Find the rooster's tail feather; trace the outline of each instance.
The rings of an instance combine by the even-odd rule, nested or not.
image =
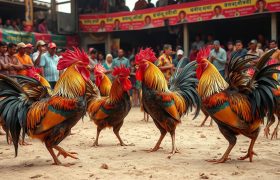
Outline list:
[[[22,137],[24,140],[26,129],[26,118],[29,107],[32,103],[29,99],[28,94],[26,94],[18,83],[12,79],[3,75],[0,75],[0,95],[1,99],[0,104],[0,113],[3,120],[4,120],[7,132],[6,134],[7,140],[8,142],[8,137],[10,133],[12,138],[12,139],[15,149],[15,156],[17,156],[19,139],[21,128],[22,130]]]
[[[178,65],[178,67],[176,71],[170,80],[170,90],[176,92],[181,95],[184,99],[186,104],[187,109],[186,110],[191,112],[193,107],[197,108],[196,109],[195,115],[195,119],[198,115],[201,107],[201,103],[200,98],[196,90],[197,84],[198,84],[198,80],[196,78],[196,63],[195,61],[188,63],[185,67],[181,68],[182,64],[181,60]]]

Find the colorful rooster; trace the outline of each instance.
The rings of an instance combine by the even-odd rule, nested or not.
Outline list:
[[[129,112],[131,108],[131,104],[129,95],[129,91],[132,87],[131,83],[129,79],[130,73],[129,69],[124,67],[117,67],[113,69],[112,75],[116,77],[113,82],[112,87],[108,96],[106,97],[101,97],[90,100],[87,111],[90,117],[94,122],[97,126],[97,133],[95,141],[93,145],[98,147],[98,141],[99,135],[102,130],[107,127],[113,127],[113,131],[117,137],[119,141],[121,146],[125,146],[126,145],[122,140],[119,134],[119,131],[123,124],[124,119]]]
[[[54,160],[54,164],[58,165],[62,163],[58,159],[59,154],[64,156],[64,158],[69,157],[76,159],[75,153],[65,151],[65,150],[58,145],[69,133],[72,127],[85,115],[86,109],[86,100],[87,82],[89,79],[90,74],[88,70],[89,59],[86,53],[74,47],[74,51],[68,50],[64,53],[58,64],[58,70],[67,69],[61,76],[56,85],[51,96],[52,97],[41,99],[40,101],[36,101],[22,88],[20,84],[5,76],[1,75],[0,78],[0,96],[5,97],[4,99],[0,101],[0,113],[4,120],[7,128],[7,132],[11,133],[13,143],[15,148],[15,154],[17,157],[18,151],[18,144],[21,127],[23,130],[23,138],[26,133],[32,138],[40,139],[45,145]],[[54,149],[58,151],[58,155],[55,156]],[[96,87],[96,92],[99,92]]]
[[[209,160],[209,162],[222,163],[227,161],[230,153],[236,142],[236,135],[241,134],[251,139],[251,141],[247,155],[238,159],[243,160],[249,158],[251,163],[254,154],[253,147],[258,136],[261,124],[266,113],[271,114],[273,113],[275,98],[272,91],[276,86],[279,83],[271,77],[273,73],[279,73],[279,71],[274,68],[279,65],[266,65],[274,51],[275,50],[270,51],[261,57],[256,66],[252,65],[249,63],[257,58],[254,56],[248,55],[233,59],[229,62],[228,71],[226,75],[226,80],[223,78],[213,64],[212,64],[206,59],[209,54],[209,49],[199,51],[197,59],[198,65],[197,72],[197,76],[199,80],[198,88],[198,92],[202,100],[202,104],[205,109],[218,125],[221,132],[228,141],[229,145],[223,156],[219,159]],[[251,77],[247,74],[247,70],[251,68],[256,68],[256,73]]]
[[[183,68],[177,68],[177,71],[171,79],[170,84],[170,90],[168,87],[167,83],[163,74],[158,67],[156,67],[153,63],[156,59],[154,52],[150,48],[144,49],[146,50],[141,50],[136,56],[136,64],[139,66],[137,70],[136,75],[137,80],[142,82],[142,100],[144,111],[148,113],[152,118],[155,124],[160,131],[161,134],[159,140],[151,151],[157,151],[160,147],[160,145],[167,132],[169,132],[171,136],[172,142],[172,151],[170,156],[168,156],[169,158],[173,155],[178,151],[175,145],[175,133],[176,127],[181,121],[181,117],[187,113],[194,106],[196,107],[196,111],[195,116],[197,116],[199,112],[200,106],[200,100],[196,90],[196,87],[198,82],[195,76],[196,62],[190,63]],[[181,62],[178,67],[181,67]]]

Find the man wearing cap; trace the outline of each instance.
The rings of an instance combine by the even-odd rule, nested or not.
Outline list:
[[[57,66],[59,59],[59,58],[56,54],[56,44],[52,42],[48,44],[48,51],[41,56],[40,62],[39,66],[43,68],[43,73],[44,77],[48,80],[52,88],[54,88],[55,85],[59,78],[59,71],[57,70]]]
[[[225,66],[227,58],[226,51],[222,48],[220,46],[220,42],[217,40],[215,40],[213,44],[213,48],[210,53],[210,62],[214,63],[213,64],[217,69],[224,78],[225,72]]]
[[[189,59],[186,57],[184,57],[184,51],[180,49],[178,49],[176,54],[177,56],[175,60],[174,59],[173,63],[176,68],[182,68],[186,66],[189,62]],[[182,63],[180,67],[178,67],[178,65],[182,60]]]
[[[23,65],[23,69],[18,71],[18,74],[21,75],[27,75],[27,73],[26,69],[31,67],[34,66],[32,61],[30,57],[31,56],[29,56],[25,53],[26,51],[26,45],[22,42],[17,44],[18,52],[15,56],[19,62]]]
[[[26,51],[26,55],[27,53],[28,57],[29,55],[32,60],[33,45],[29,43],[27,44],[26,45],[26,49],[25,47]]]
[[[34,53],[33,53],[32,57],[33,61],[36,66],[39,66],[40,62],[40,61],[42,54],[44,54],[46,50],[46,43],[42,40],[38,40],[40,41],[37,41],[36,45],[37,51]]]
[[[247,53],[248,54],[255,55],[259,57],[260,57],[264,54],[263,50],[257,48],[257,40],[254,39],[250,41],[249,46],[250,49],[249,50]]]

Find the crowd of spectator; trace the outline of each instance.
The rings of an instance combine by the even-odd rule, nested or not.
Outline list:
[[[0,16],[0,28],[3,29],[18,31],[33,32],[43,33],[45,34],[49,33],[49,31],[47,27],[47,20],[45,19],[41,19],[34,21],[32,28],[30,28],[26,25],[26,21],[19,19],[21,18],[13,19],[7,19],[3,20]]]
[[[190,2],[195,1],[197,0],[159,0],[154,4],[149,0],[137,0],[133,9],[129,9],[129,8],[126,4],[126,0],[92,0],[90,1],[84,1],[86,2],[81,1],[79,5],[79,10],[81,14],[94,13],[109,13],[116,12],[129,11],[145,9],[157,7],[161,7],[169,5],[185,3],[186,2]]]

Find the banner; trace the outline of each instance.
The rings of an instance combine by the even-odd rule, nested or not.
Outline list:
[[[130,12],[122,12],[98,15],[92,14],[88,14],[80,15],[79,21],[80,27],[80,31],[85,32],[107,32],[127,30],[137,30],[161,27],[169,25],[176,25],[186,23],[191,23],[195,22],[239,17],[252,15],[261,13],[280,12],[280,0],[234,0],[230,1],[226,0],[204,0],[200,1],[179,4],[156,8],[142,10]]]
[[[2,29],[0,29],[0,41],[7,42],[11,42],[16,44],[20,42],[29,43],[35,45],[38,40],[42,40],[46,42],[47,43],[52,42],[56,43],[58,47],[66,47],[70,48],[74,46],[79,46],[79,40],[78,36],[74,35],[70,36],[59,35],[47,34],[34,33],[28,32],[22,32],[10,30]]]
[[[24,29],[25,27],[25,31],[31,32],[32,31],[33,23],[33,0],[25,0],[25,19],[26,23]]]

